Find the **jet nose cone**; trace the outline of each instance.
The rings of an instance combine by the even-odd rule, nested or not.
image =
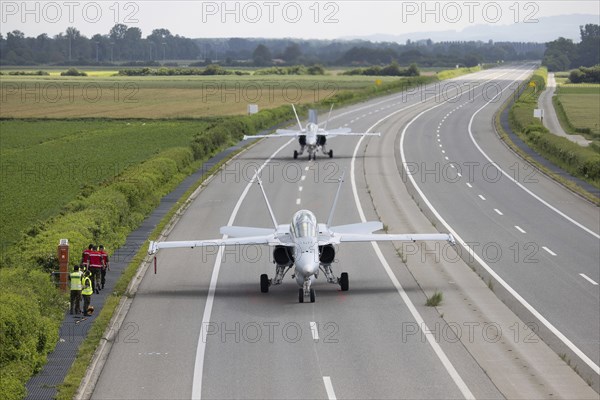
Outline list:
[[[296,268],[305,276],[309,276],[315,274],[318,268],[318,261],[314,258],[314,253],[310,252],[304,252],[296,261]]]

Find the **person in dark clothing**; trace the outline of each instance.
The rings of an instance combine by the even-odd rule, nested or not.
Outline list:
[[[89,269],[92,275],[92,282],[93,288],[95,293],[98,294],[101,288],[101,272],[103,264],[102,257],[101,253],[98,250],[98,246],[94,246],[90,253],[89,260]]]
[[[110,270],[110,267],[108,254],[105,250],[104,246],[100,244],[99,249],[99,251],[101,255],[102,259],[101,281],[101,288],[103,289],[105,285],[106,279],[106,274],[107,270]]]

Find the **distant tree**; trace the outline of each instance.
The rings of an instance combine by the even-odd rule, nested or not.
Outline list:
[[[272,56],[270,50],[263,44],[259,44],[254,51],[252,56],[254,65],[259,66],[264,66],[272,64]]]
[[[282,56],[282,57],[287,63],[291,64],[296,63],[302,54],[302,52],[299,45],[295,43],[293,43],[286,47]]]
[[[545,56],[542,64],[547,67],[549,71],[564,71],[570,69],[571,62],[566,55],[562,54],[552,53]]]
[[[546,43],[546,50],[542,64],[543,65],[547,66],[549,71],[562,71],[570,68],[576,66],[578,57],[578,49],[571,39],[566,39],[560,36],[557,40]]]
[[[109,33],[110,39],[114,41],[122,41],[125,37],[128,28],[126,25],[122,24],[115,24],[111,29]]]
[[[581,41],[578,45],[578,52],[579,56],[578,61],[579,66],[591,67],[600,63],[600,25],[594,24],[588,24],[584,26],[580,26]]]
[[[472,53],[465,57],[464,62],[465,66],[471,68],[469,67],[474,67],[478,65],[480,62],[480,57],[478,54]]]
[[[416,64],[412,63],[406,71],[406,76],[419,76],[420,74],[420,72]]]

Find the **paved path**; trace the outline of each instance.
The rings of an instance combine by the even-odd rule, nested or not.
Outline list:
[[[565,137],[571,141],[582,146],[587,146],[592,142],[579,135],[569,134],[565,132],[560,124],[552,101],[556,88],[556,83],[553,72],[548,74],[547,86],[544,92],[540,96],[538,100],[538,107],[544,110],[543,125],[552,133],[559,136]]]

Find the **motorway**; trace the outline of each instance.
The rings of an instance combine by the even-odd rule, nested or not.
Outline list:
[[[553,353],[545,350],[523,357],[545,365],[528,365],[529,373],[510,373],[526,376],[521,387],[517,378],[504,382],[498,370],[517,371],[515,357],[500,355],[490,363],[448,324],[440,309],[425,307],[425,293],[432,291],[417,274],[437,275],[449,253],[445,247],[440,261],[414,253],[406,266],[391,244],[344,244],[337,250],[334,273],[349,272],[350,292],[343,292],[320,277],[316,284],[317,302],[298,304],[296,283],[289,277],[267,294],[259,293],[259,274],[274,272],[269,248],[249,246],[225,249],[161,250],[158,255],[158,273],[146,272],[92,394],[94,399],[254,398],[502,398],[517,393],[525,397],[598,397]],[[348,126],[357,131],[382,131],[382,138],[329,140],[335,156],[332,160],[323,156],[312,162],[290,159],[296,143],[282,139],[261,141],[230,162],[201,190],[169,234],[168,241],[219,238],[219,226],[232,225],[270,227],[270,218],[258,187],[249,183],[255,169],[268,162],[261,175],[279,223],[287,223],[295,211],[302,208],[313,210],[321,223],[326,220],[342,170],[348,171],[333,224],[344,224],[382,218],[392,233],[408,232],[418,226],[418,233],[449,232],[446,226],[417,225],[409,214],[400,226],[393,220],[402,213],[384,205],[406,191],[405,186],[416,185],[461,241],[470,242],[475,252],[510,286],[597,365],[598,361],[598,289],[599,273],[598,210],[525,166],[492,135],[491,116],[500,103],[491,99],[501,90],[527,78],[530,66],[485,71],[408,93],[378,99],[336,111],[329,127]],[[549,204],[544,204],[510,180],[497,178],[470,136],[499,167],[519,175],[516,180]],[[462,290],[448,281],[440,283],[448,307],[461,307],[451,299]],[[450,265],[485,286],[473,271],[454,260]],[[554,367],[562,387],[540,369]],[[522,343],[503,343],[510,351],[523,352]],[[486,287],[481,296],[504,307]],[[476,313],[470,303],[460,314]],[[422,199],[414,197],[423,209],[428,207]]]

